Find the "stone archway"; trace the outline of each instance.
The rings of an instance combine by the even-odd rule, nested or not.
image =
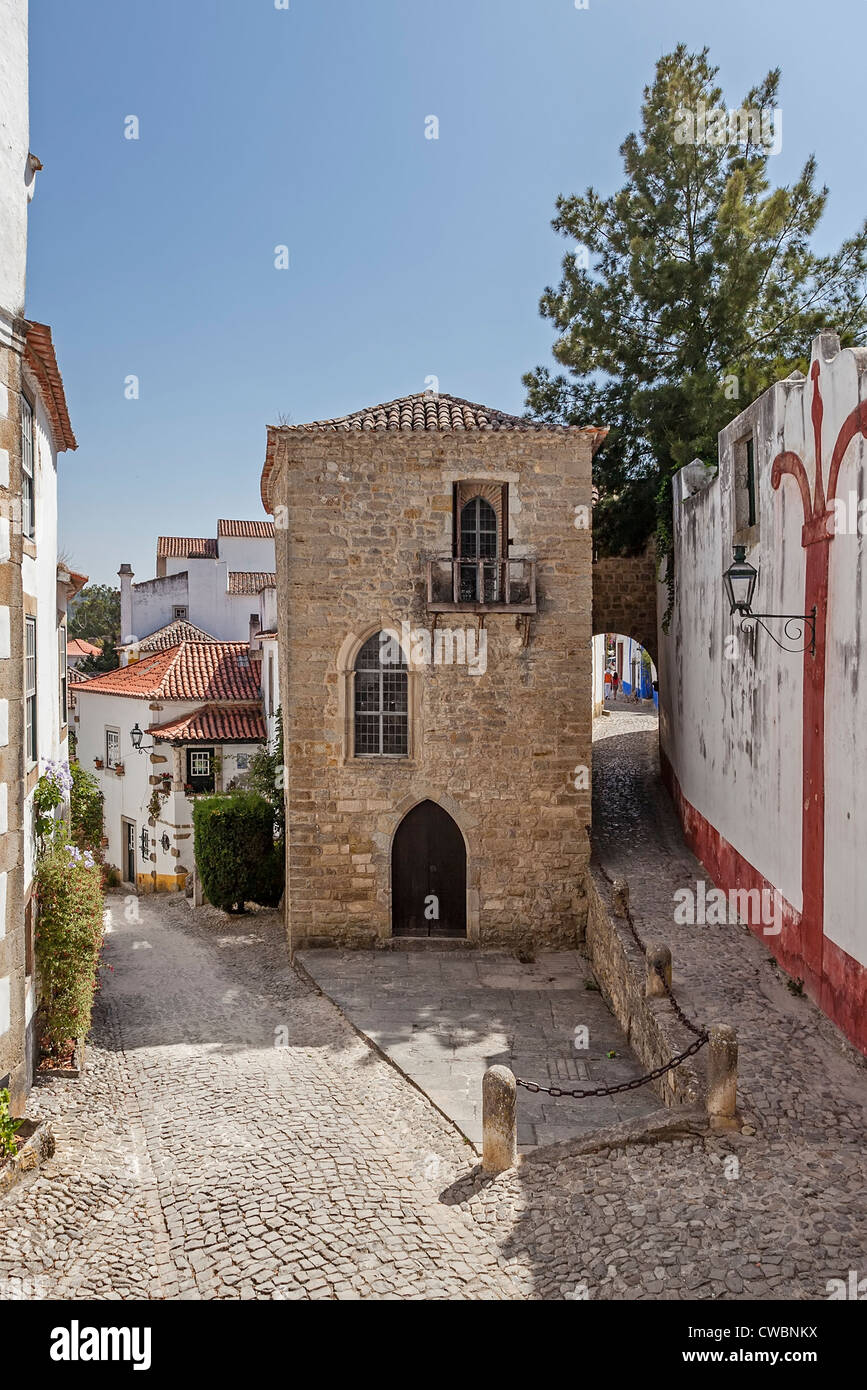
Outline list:
[[[615,632],[634,638],[649,654],[654,664],[658,667],[657,616],[657,563],[652,544],[643,554],[633,557],[605,557],[595,561],[592,567],[592,630],[594,635]]]

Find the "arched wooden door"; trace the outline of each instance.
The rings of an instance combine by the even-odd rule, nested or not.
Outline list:
[[[409,811],[397,829],[392,846],[392,932],[394,936],[426,937],[431,936],[466,937],[466,851],[462,834],[454,821],[442,807],[426,799]]]

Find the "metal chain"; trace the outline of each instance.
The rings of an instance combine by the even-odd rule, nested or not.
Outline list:
[[[709,1040],[708,1032],[690,1020],[679,1005],[661,968],[656,964],[655,968],[667,997],[678,1019],[696,1036],[695,1041],[665,1064],[640,1077],[613,1085],[581,1090],[567,1090],[556,1086],[548,1087],[516,1077],[516,1085],[524,1088],[533,1093],[542,1093],[556,1098],[563,1097],[578,1099],[609,1096],[639,1088],[661,1077],[698,1052]],[[646,959],[647,949],[634,924],[630,908],[625,904],[625,916],[632,935],[642,954]],[[599,868],[609,884],[613,884],[613,880],[600,863]]]
[[[555,1097],[582,1098],[607,1096],[639,1088],[659,1078],[679,1065],[689,1057],[697,1053],[709,1039],[705,1033],[696,1039],[689,1047],[665,1064],[640,1077],[613,1085],[581,1090],[567,1090],[557,1087],[548,1087],[516,1077],[516,1084],[534,1093],[539,1092]]]

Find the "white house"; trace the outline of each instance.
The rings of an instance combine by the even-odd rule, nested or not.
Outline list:
[[[117,867],[124,882],[142,891],[182,890],[193,865],[192,795],[243,785],[251,753],[267,739],[267,727],[263,716],[261,655],[246,643],[184,639],[169,647],[140,653],[137,661],[75,685],[78,755],[83,767],[95,771],[103,791],[107,862]]]
[[[34,964],[33,845],[32,792],[48,761],[67,757],[66,604],[77,585],[74,577],[57,563],[57,455],[76,446],[49,328],[24,318],[28,211],[41,161],[29,150],[28,49],[28,0],[0,0],[0,355],[0,1088],[9,1087],[13,1113],[22,1114],[35,1063],[34,1017],[38,997]]]
[[[134,585],[131,567],[124,563],[119,570],[121,594],[121,638],[124,646],[134,646],[143,638],[177,621],[188,621],[221,641],[248,641],[252,620],[258,616],[260,593],[276,586],[273,522],[219,520],[216,538],[158,537],[155,578]]]
[[[867,682],[859,673],[867,619],[867,441],[867,348],[841,350],[836,334],[824,333],[814,341],[808,378],[797,372],[770,388],[719,434],[719,473],[691,463],[674,478],[674,534],[676,601],[669,631],[660,633],[660,739],[663,768],[690,843],[722,890],[747,892],[747,924],[857,1046],[867,1053],[867,922],[860,907],[867,896]],[[733,607],[723,579],[727,571],[737,607]]]

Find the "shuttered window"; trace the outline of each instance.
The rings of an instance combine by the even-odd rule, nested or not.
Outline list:
[[[22,530],[26,537],[33,538],[35,534],[35,497],[34,464],[33,409],[26,396],[21,395],[21,444],[22,466]]]
[[[35,617],[26,617],[25,622],[25,749],[28,766],[32,766],[37,762],[38,756],[37,725],[37,664],[36,621]]]

